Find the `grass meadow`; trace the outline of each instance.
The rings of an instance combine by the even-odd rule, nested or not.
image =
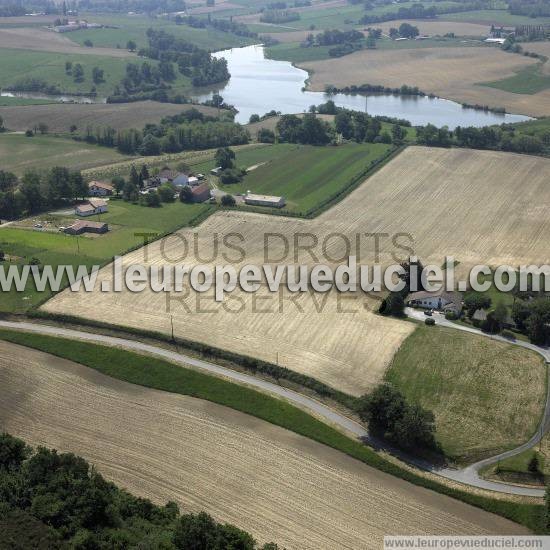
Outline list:
[[[395,356],[386,376],[387,380],[400,389],[410,401],[434,412],[436,419],[437,438],[446,455],[462,463],[476,460],[522,444],[535,432],[543,411],[546,392],[546,367],[538,354],[512,345],[494,341],[488,338],[459,332],[453,329],[420,326],[404,343]]]

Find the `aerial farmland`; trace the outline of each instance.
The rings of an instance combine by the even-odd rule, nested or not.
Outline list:
[[[388,536],[407,537],[422,549],[436,536],[535,537],[550,535],[550,396],[547,373],[550,362],[550,4],[545,0],[387,2],[383,0],[232,0],[82,0],[78,3],[24,0],[0,6],[0,547],[29,549],[318,550],[391,548]]]

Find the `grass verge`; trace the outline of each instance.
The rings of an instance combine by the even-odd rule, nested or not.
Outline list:
[[[521,524],[538,533],[544,532],[542,505],[497,500],[448,487],[420,476],[386,460],[367,447],[313,417],[300,409],[283,401],[248,388],[189,369],[175,366],[169,362],[127,351],[94,344],[73,341],[60,338],[0,329],[1,339],[42,351],[80,363],[109,376],[128,382],[169,392],[193,396],[233,408],[287,429],[338,450],[371,466],[420,486],[433,490],[502,516]]]

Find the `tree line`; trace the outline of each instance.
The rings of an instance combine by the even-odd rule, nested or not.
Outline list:
[[[20,180],[15,174],[0,170],[0,219],[16,219],[22,216],[41,212],[60,205],[75,201],[88,195],[88,186],[80,172],[57,166],[42,174],[34,171],[27,171]]]
[[[18,548],[40,548],[59,549],[69,547],[83,549],[134,548],[161,548],[167,550],[258,550],[260,547],[251,535],[233,525],[218,523],[208,513],[181,514],[178,505],[172,501],[160,507],[147,499],[136,497],[107,481],[84,459],[71,453],[62,453],[42,447],[33,450],[20,439],[7,434],[0,434],[0,531],[5,539],[16,542]],[[277,550],[277,544],[270,543],[260,546],[262,550]]]
[[[205,115],[196,109],[192,108],[178,115],[163,118],[160,124],[148,124],[142,130],[132,129],[117,131],[110,127],[87,127],[85,132],[75,137],[75,139],[110,147],[116,147],[122,154],[138,154],[146,156],[158,155],[164,153],[174,153],[186,150],[195,150],[245,144],[249,142],[250,136],[245,126],[230,121],[226,121]]]
[[[514,124],[504,124],[499,127],[494,126],[478,128],[474,127],[458,127],[452,131],[446,127],[438,128],[431,124],[417,128],[417,143],[429,146],[444,147],[455,146],[480,149],[496,150],[532,154],[550,154],[550,129],[539,136],[526,134],[518,130]]]

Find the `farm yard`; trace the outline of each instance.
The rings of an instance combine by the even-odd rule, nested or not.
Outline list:
[[[435,413],[438,440],[446,455],[462,463],[472,462],[520,445],[536,431],[543,411],[546,394],[546,367],[539,355],[512,345],[446,328],[418,327],[416,331],[402,344],[386,374],[386,379],[400,389],[406,398]]]
[[[322,91],[327,85],[337,83],[341,86],[368,83],[397,87],[402,85],[417,86],[424,92],[461,102],[499,107],[505,107],[507,111],[532,116],[549,115],[550,89],[539,90],[535,93],[522,94],[483,86],[483,82],[501,81],[537,64],[537,60],[523,56],[510,54],[493,47],[479,47],[457,48],[448,47],[377,51],[364,50],[336,59],[299,63],[300,67],[310,72],[309,87],[315,91]]]
[[[6,254],[16,257],[15,264],[24,264],[37,257],[44,264],[77,266],[82,264],[88,266],[103,264],[111,260],[113,256],[144,243],[142,233],[155,235],[173,231],[187,224],[191,224],[199,216],[207,215],[210,209],[208,205],[183,204],[179,202],[164,205],[152,214],[150,208],[121,201],[109,201],[109,212],[92,218],[109,224],[110,231],[98,238],[88,237],[75,237],[58,232],[56,227],[70,225],[76,216],[44,214],[38,215],[25,222],[32,227],[36,222],[53,231],[39,231],[12,226],[0,228],[0,247]],[[1,293],[0,311],[20,313],[36,306],[49,297],[50,293],[40,293],[29,283],[25,291],[21,293],[14,291]]]
[[[147,124],[158,124],[163,117],[176,115],[192,108],[211,116],[216,116],[218,112],[215,108],[198,105],[180,105],[147,101],[118,104],[62,104],[56,103],[47,105],[27,107],[27,106],[0,108],[0,115],[3,119],[5,127],[17,131],[24,131],[40,123],[45,123],[51,133],[68,133],[71,126],[75,125],[79,130],[83,130],[87,127],[109,126],[116,129],[140,128]]]
[[[108,479],[139,496],[150,498],[158,504],[174,499],[186,512],[205,510],[222,522],[230,522],[249,531],[262,542],[273,540],[289,549],[316,548],[379,548],[383,534],[405,532],[413,534],[524,534],[526,529],[496,516],[380,472],[335,450],[248,415],[195,398],[150,389],[120,381],[78,364],[2,341],[0,345],[0,418],[3,428],[35,445],[53,446],[62,451],[75,452],[88,460]],[[368,513],[356,513],[366,502],[370,503]]]
[[[175,236],[147,246],[147,263],[184,262],[188,265],[214,263],[213,249],[216,235],[239,234],[246,254],[236,265],[264,264],[264,233],[278,233],[293,241],[295,234],[316,234],[319,243],[311,249],[320,259],[346,257],[345,242],[341,239],[328,240],[323,253],[324,238],[333,233],[347,235],[353,244],[356,234],[375,233],[410,233],[413,242],[408,238],[401,241],[404,245],[411,245],[424,264],[441,265],[445,255],[452,255],[465,267],[481,262],[491,265],[542,262],[548,259],[545,225],[550,217],[544,198],[549,192],[545,177],[550,163],[547,159],[502,153],[409,147],[338,204],[311,221],[251,214],[241,211],[218,212],[193,230],[182,230]],[[121,292],[114,304],[110,296],[96,292],[94,296],[95,309],[86,315],[95,320],[168,333],[172,314],[176,335],[273,362],[316,378],[343,391],[359,395],[381,381],[394,354],[414,327],[411,323],[375,316],[376,300],[371,298],[345,315],[337,311],[338,297],[331,293],[325,294],[326,305],[322,308],[306,295],[302,296],[303,312],[291,303],[279,314],[276,299],[269,301],[267,288],[259,293],[261,297],[234,291],[230,306],[213,302],[212,295],[202,296],[204,311],[195,302],[196,296],[171,296],[169,300],[163,294]],[[80,310],[90,299],[90,294],[63,292],[44,305],[43,310],[64,314]],[[396,249],[389,239],[381,243],[380,264],[395,263],[391,253],[408,256],[404,249]],[[361,263],[373,263],[374,242],[366,238],[356,252]],[[183,239],[192,242],[196,239],[200,258],[188,254],[182,258]],[[285,263],[312,263],[311,253],[303,251],[293,258],[291,249]],[[144,250],[139,250],[125,257],[125,265],[144,261]],[[271,242],[271,258],[281,258],[283,239]],[[110,280],[111,272],[107,269],[100,273],[99,280]],[[518,205],[518,182],[523,194]],[[332,330],[337,318],[340,329]]]

